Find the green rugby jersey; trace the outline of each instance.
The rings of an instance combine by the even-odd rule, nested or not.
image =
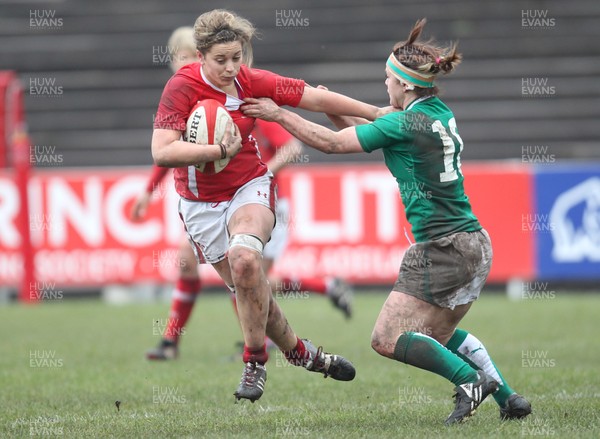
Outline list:
[[[377,119],[372,123],[355,127],[358,139],[363,149],[368,153],[382,148],[386,165],[398,183],[407,218],[412,227],[412,232],[417,242],[436,239],[458,232],[467,232],[480,230],[481,226],[473,213],[467,196],[464,191],[460,160],[460,153],[464,145],[458,133],[453,113],[439,98],[432,96],[416,99],[404,111],[391,113]]]

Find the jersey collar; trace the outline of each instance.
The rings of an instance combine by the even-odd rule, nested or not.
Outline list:
[[[417,104],[426,100],[434,97],[434,95],[429,95],[431,96],[427,96],[421,97],[412,101],[404,111],[408,111],[409,110]]]
[[[200,69],[201,76],[204,82],[217,91],[226,95],[226,101],[225,106],[227,110],[232,111],[238,110],[241,105],[245,104],[245,101],[242,100],[235,96],[229,95],[209,81],[204,72],[201,64]],[[234,81],[239,89],[243,92],[243,90],[236,77]]]

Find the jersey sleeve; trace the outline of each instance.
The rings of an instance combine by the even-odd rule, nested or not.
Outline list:
[[[259,128],[267,143],[274,148],[277,149],[285,145],[295,138],[286,130],[282,126],[275,122],[266,121],[258,119],[256,122]]]
[[[299,103],[304,92],[305,84],[304,80],[289,78],[278,75],[269,71],[251,68],[249,71],[249,77],[252,88],[252,97],[256,98],[265,97],[271,98],[277,105],[286,105],[296,107]]]
[[[180,131],[185,131],[186,127],[186,122],[189,115],[189,111],[192,107],[189,97],[193,95],[191,86],[184,76],[175,74],[166,84],[161,97],[153,125],[155,129],[166,129]]]
[[[151,194],[159,184],[168,172],[170,168],[161,167],[153,165],[151,174],[148,180],[146,187],[146,192]]]
[[[355,126],[356,133],[360,144],[364,151],[369,153],[378,149],[393,147],[402,149],[409,146],[409,137],[403,128],[404,114],[400,112],[393,112],[377,119],[371,123]]]

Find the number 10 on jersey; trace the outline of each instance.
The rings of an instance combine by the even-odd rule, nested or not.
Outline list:
[[[463,148],[463,141],[458,133],[455,119],[454,117],[448,120],[448,126],[450,129],[450,135],[440,120],[437,120],[432,123],[432,131],[439,134],[443,144],[444,159],[444,172],[440,173],[440,182],[448,182],[456,180],[461,176],[461,167],[460,154]],[[456,167],[454,164],[454,158],[456,151],[456,145],[454,139],[458,142],[459,147],[456,156]]]

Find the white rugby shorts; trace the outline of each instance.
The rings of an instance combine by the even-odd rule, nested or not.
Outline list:
[[[276,224],[272,232],[270,241],[266,245],[263,252],[263,257],[268,259],[277,260],[283,255],[287,246],[290,223],[290,215],[289,200],[282,198],[277,200],[275,212],[276,218]]]
[[[188,238],[196,255],[198,263],[206,263],[215,264],[225,259],[228,249],[229,236],[227,226],[233,214],[241,207],[248,204],[262,204],[274,212],[277,201],[276,188],[273,182],[273,174],[269,171],[264,175],[250,181],[238,189],[231,200],[219,202],[209,202],[193,201],[180,197],[179,206],[179,213],[184,223]]]

